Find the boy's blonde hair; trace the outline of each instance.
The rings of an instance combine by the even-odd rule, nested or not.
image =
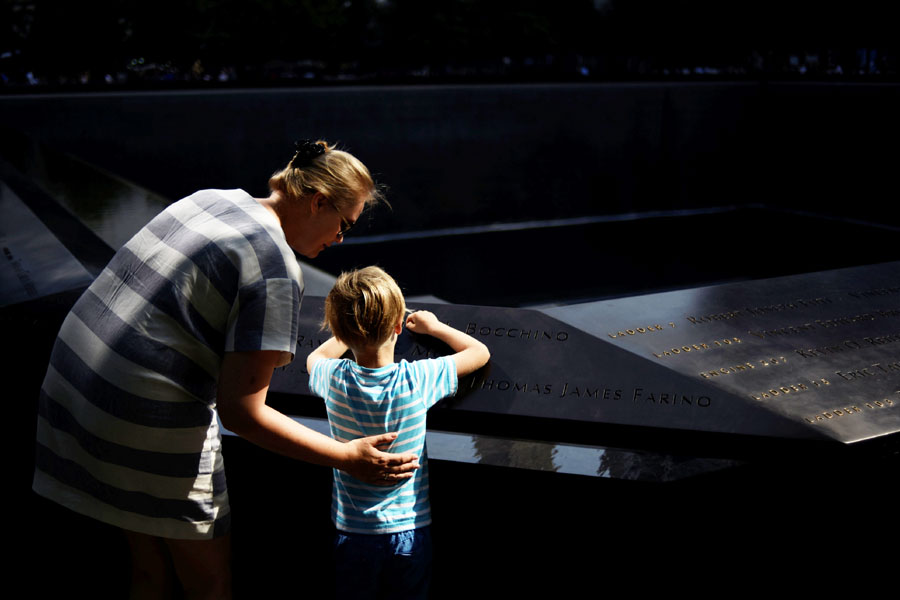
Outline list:
[[[327,296],[325,302],[325,315],[324,324],[330,328],[334,336],[351,348],[361,348],[382,345],[395,331],[395,327],[403,319],[406,309],[404,297],[399,287],[393,278],[380,268],[372,266],[357,270],[342,273]]]
[[[279,192],[290,199],[299,199],[319,192],[339,209],[349,208],[355,205],[362,199],[367,206],[385,202],[381,187],[375,184],[367,167],[353,155],[339,149],[323,140],[317,140],[312,147],[320,146],[319,155],[307,160],[297,160],[297,154],[285,168],[273,174],[269,180],[270,190]]]

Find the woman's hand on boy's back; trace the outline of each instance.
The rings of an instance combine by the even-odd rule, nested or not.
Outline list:
[[[339,468],[357,479],[373,485],[389,486],[405,480],[412,477],[419,467],[418,456],[410,452],[399,454],[388,453],[380,450],[379,446],[387,447],[398,437],[396,432],[355,439],[346,443],[348,457]]]

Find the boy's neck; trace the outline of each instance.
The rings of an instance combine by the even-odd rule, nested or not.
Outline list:
[[[394,364],[394,352],[397,336],[393,335],[389,340],[378,346],[372,346],[359,349],[352,349],[355,360],[360,366],[375,369]]]

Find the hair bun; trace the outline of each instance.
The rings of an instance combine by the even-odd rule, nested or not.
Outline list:
[[[326,149],[325,145],[308,139],[301,141],[295,141],[295,152],[292,158],[289,166],[292,168],[303,168],[311,165],[315,158],[325,153]]]

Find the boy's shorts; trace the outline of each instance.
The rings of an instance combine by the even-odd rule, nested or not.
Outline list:
[[[391,534],[360,534],[337,531],[335,542],[336,598],[380,598],[403,599],[426,598],[431,577],[432,548],[430,526]]]

